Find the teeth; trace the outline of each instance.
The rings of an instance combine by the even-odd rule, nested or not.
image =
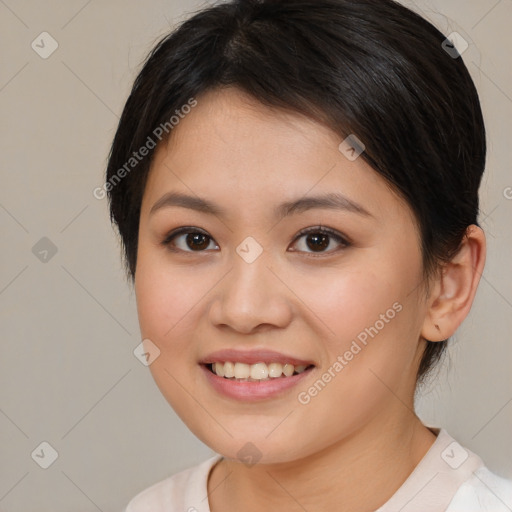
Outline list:
[[[213,373],[221,377],[232,379],[236,379],[244,381],[263,381],[284,376],[289,377],[295,373],[298,374],[304,372],[307,367],[306,365],[299,365],[295,366],[288,363],[283,365],[275,362],[268,364],[261,362],[251,365],[239,362],[216,362],[211,365]]]
[[[287,377],[293,375],[294,370],[294,366],[290,364],[285,364],[283,367],[283,374]]]
[[[279,363],[270,363],[268,366],[268,373],[269,377],[274,378],[281,377],[282,373],[282,365]]]
[[[250,377],[255,380],[260,380],[267,379],[269,374],[268,366],[264,363],[256,363],[258,364],[251,365],[250,368]]]
[[[214,363],[213,368],[214,372],[219,376],[224,377],[225,373],[224,366],[222,363]]]
[[[232,378],[235,376],[234,369],[234,363],[230,362],[226,362],[223,366],[222,363],[215,363],[217,364],[224,367],[224,377],[228,378]],[[218,372],[217,375],[219,375]]]
[[[234,377],[238,379],[245,379],[249,377],[251,369],[250,365],[236,362],[234,366]],[[217,363],[217,367],[221,364],[223,363]]]

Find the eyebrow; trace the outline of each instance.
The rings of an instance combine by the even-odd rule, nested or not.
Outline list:
[[[280,220],[288,216],[301,213],[313,209],[329,209],[346,211],[369,217],[374,217],[371,213],[362,206],[343,195],[338,193],[328,193],[322,195],[305,197],[295,200],[285,202],[277,206],[274,210],[275,217]],[[154,203],[149,213],[150,216],[160,209],[176,206],[190,209],[204,213],[222,217],[226,217],[226,212],[223,208],[208,200],[195,196],[191,196],[176,192],[169,192],[164,195]]]

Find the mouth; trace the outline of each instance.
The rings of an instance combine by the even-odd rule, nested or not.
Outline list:
[[[304,360],[291,355],[261,348],[250,350],[226,349],[211,353],[198,363],[201,368],[207,384],[215,393],[231,399],[248,402],[273,399],[282,397],[300,382],[308,378],[311,373],[315,371],[316,367],[312,360]]]
[[[246,402],[252,402],[269,400],[281,398],[287,398],[289,392],[312,373],[316,367],[311,361],[307,361],[271,351],[258,351],[248,352],[229,350],[217,352],[202,360],[199,365],[202,370],[207,384],[215,393],[231,400]]]
[[[303,364],[295,365],[290,363],[268,362],[258,362],[254,364],[249,364],[242,362],[224,361],[219,362],[209,363],[204,365],[210,372],[219,377],[228,380],[239,382],[263,382],[273,380],[289,378],[293,376],[299,375],[312,369],[315,366],[311,364]]]

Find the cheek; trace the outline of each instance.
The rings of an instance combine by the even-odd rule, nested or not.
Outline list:
[[[193,313],[194,309],[211,286],[204,280],[204,273],[199,273],[187,268],[172,268],[158,257],[145,257],[143,252],[138,263],[135,282],[135,289],[139,322],[142,336],[156,339],[165,344],[172,339],[177,338],[176,333],[185,327]]]
[[[316,333],[323,340],[322,375],[326,374],[328,392],[322,390],[323,398],[317,401],[327,403],[330,399],[335,403],[352,404],[357,411],[356,401],[364,398],[364,402],[359,401],[359,407],[364,403],[377,403],[385,395],[390,393],[387,387],[397,390],[410,381],[415,369],[414,362],[418,346],[418,338],[421,322],[421,312],[418,308],[415,294],[409,294],[417,274],[414,268],[409,272],[398,266],[383,265],[379,272],[376,265],[367,265],[372,271],[353,270],[345,273],[339,272],[330,279],[326,276],[302,280],[302,285],[296,289],[298,296],[307,297],[306,303],[313,309],[317,319],[316,324],[322,329]]]
[[[149,367],[154,380],[163,395],[179,416],[185,421],[190,414],[190,409],[195,403],[183,389],[189,390],[194,396],[198,394],[191,385],[191,372],[196,366],[196,353],[190,342],[200,320],[200,303],[214,283],[208,283],[205,275],[189,269],[172,268],[158,257],[147,257],[143,255],[138,262],[135,285],[139,323],[142,338],[151,340],[160,350],[160,354]]]
[[[415,341],[415,326],[413,305],[403,300],[394,301],[400,294],[384,289],[379,292],[373,287],[373,294],[361,287],[359,293],[349,295],[342,293],[335,295],[337,305],[344,308],[334,308],[334,301],[325,300],[324,308],[331,304],[330,316],[326,318],[337,335],[334,341],[323,339],[328,352],[315,380],[297,390],[297,431],[301,431],[304,441],[303,450],[313,452],[321,445],[328,445],[352,433],[373,418],[409,403],[409,395],[414,379],[415,368],[414,363],[417,345]],[[321,424],[321,441],[317,432]]]
[[[396,312],[393,308],[393,304],[401,301],[400,283],[393,282],[391,276],[373,271],[353,269],[346,271],[334,269],[330,272],[317,272],[304,279],[296,279],[297,286],[293,289],[304,302],[316,315],[316,323],[320,322],[324,325],[326,338],[330,340],[331,348],[340,349],[353,339],[378,322],[377,328],[382,326],[381,315],[393,318]],[[375,268],[368,264],[365,269]]]

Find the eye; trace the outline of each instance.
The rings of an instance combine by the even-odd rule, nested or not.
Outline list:
[[[336,251],[334,250],[326,251],[325,249],[332,246],[332,240],[333,240],[340,245],[342,249],[350,246],[350,244],[345,237],[336,231],[322,226],[316,226],[318,227],[309,228],[302,230],[298,235],[294,242],[304,237],[306,237],[302,245],[303,251],[307,253],[308,251],[303,248],[309,248],[313,251],[309,254],[320,253],[331,253]]]
[[[168,234],[161,243],[170,250],[176,252],[180,251],[185,252],[203,252],[209,248],[213,240],[207,233],[197,228],[186,226],[177,229]],[[332,246],[332,239],[343,249],[351,246],[345,237],[336,231],[322,226],[318,226],[301,230],[293,242],[295,243],[305,236],[305,241],[299,251],[308,253],[307,248],[311,249],[310,254],[319,253],[321,254],[335,252],[335,250],[324,250]],[[296,252],[295,248],[292,252]]]
[[[190,227],[182,227],[168,234],[162,242],[162,244],[172,251],[195,252],[204,252],[213,240],[210,236],[198,228]]]

